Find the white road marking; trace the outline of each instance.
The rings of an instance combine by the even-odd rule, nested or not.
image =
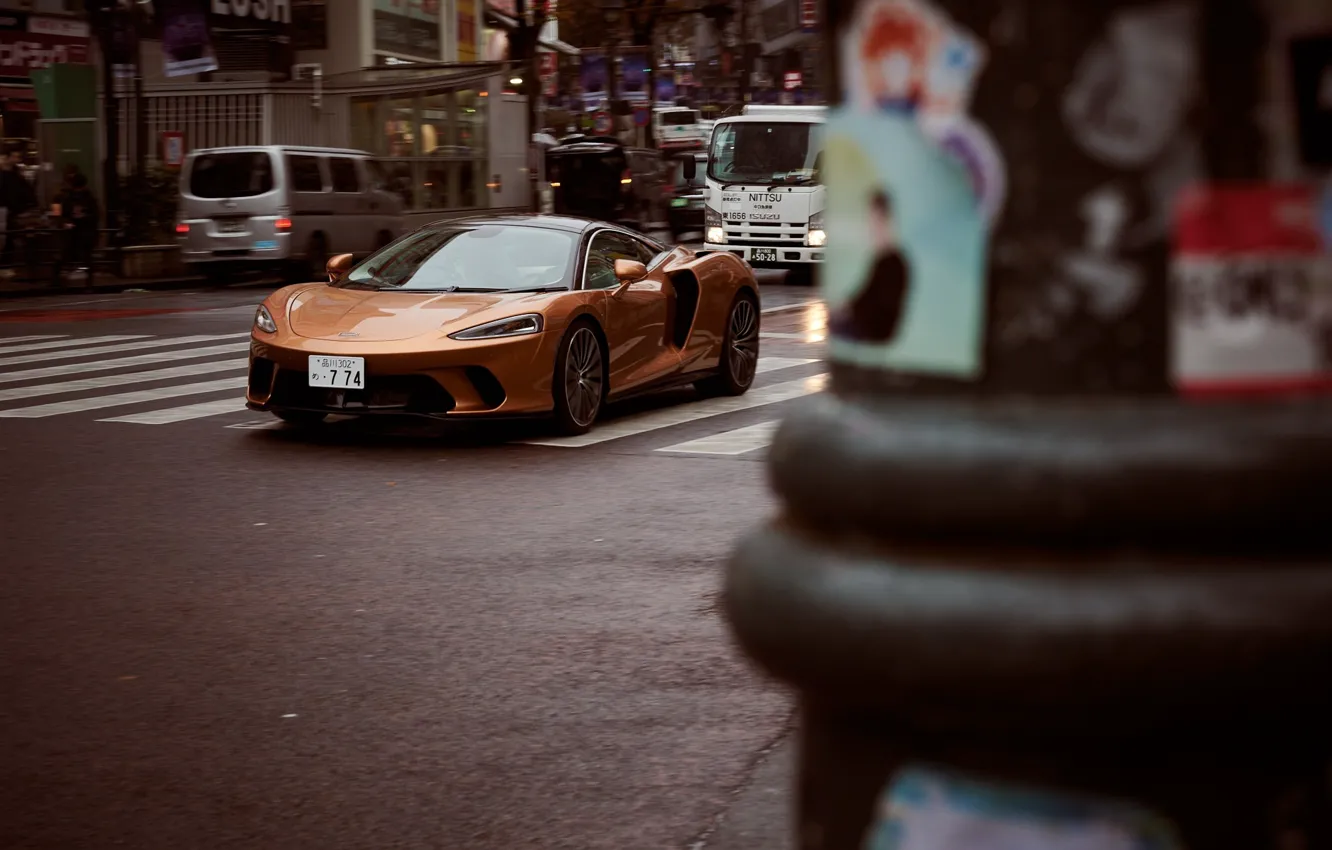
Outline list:
[[[246,375],[212,381],[144,390],[133,392],[94,397],[5,410],[0,411],[0,418],[40,418],[112,407],[146,403],[177,397],[243,388],[247,381]]]
[[[243,370],[248,367],[248,358],[222,361],[212,361],[195,364],[190,364],[157,370],[123,373],[50,384],[34,385],[0,390],[0,402],[46,395],[79,392],[95,389],[205,374],[213,372]]]
[[[213,401],[97,420],[101,422],[115,422],[150,425],[170,424],[188,420],[243,411],[247,410],[244,399],[225,399]]]
[[[31,351],[68,348],[150,338],[152,335],[117,335],[109,336],[72,339],[66,339],[58,341],[37,342],[24,345],[9,346],[10,340],[0,340],[0,355]]]
[[[103,346],[84,349],[55,351],[21,355],[16,357],[0,358],[0,366],[12,365],[39,361],[83,357],[149,348],[154,348],[233,339],[251,336],[248,332],[211,335],[201,335],[181,337],[152,339],[147,341]]]
[[[9,383],[21,381],[43,379],[67,375],[190,359],[221,354],[231,354],[248,350],[248,343],[212,346],[174,351],[157,352],[129,357],[36,368],[12,372],[0,372],[0,383]]]
[[[753,390],[742,396],[719,398],[639,414],[597,425],[586,435],[521,441],[529,445],[578,448],[645,433],[676,425],[798,398],[822,390],[826,385],[828,377],[826,372],[809,378],[775,384]]]
[[[25,342],[66,338],[70,335],[29,335],[16,337],[0,338],[0,345],[7,345]]]
[[[762,314],[773,314],[794,311],[823,304],[821,300],[806,301],[763,309],[761,311]]]
[[[658,449],[657,452],[691,454],[732,456],[742,454],[765,447],[770,443],[779,424],[778,420],[774,420],[711,435]]]
[[[760,374],[808,364],[817,361],[813,359],[801,358],[767,357],[760,357],[756,371]]]
[[[257,420],[233,424],[225,426],[227,428],[253,430],[282,428],[287,424],[277,418],[273,418],[268,420]]]

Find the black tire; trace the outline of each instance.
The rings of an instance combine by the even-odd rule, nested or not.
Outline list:
[[[276,417],[288,424],[300,427],[313,427],[323,423],[327,417],[327,414],[311,411],[280,410],[273,413]]]
[[[757,371],[761,317],[757,300],[750,291],[742,291],[736,297],[727,315],[722,353],[717,374],[696,382],[695,387],[702,394],[708,396],[736,396],[744,394],[753,384]]]
[[[606,396],[607,379],[606,358],[594,324],[583,319],[571,326],[561,341],[556,358],[552,381],[555,429],[562,435],[573,436],[587,433],[595,422]]]

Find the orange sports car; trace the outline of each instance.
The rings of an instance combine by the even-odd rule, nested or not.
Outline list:
[[[739,395],[753,384],[758,359],[760,314],[757,283],[748,265],[730,253],[697,254],[606,223],[575,218],[532,215],[458,219],[433,223],[406,235],[357,264],[345,254],[328,261],[328,283],[297,284],[277,290],[258,307],[252,332],[247,405],[297,424],[315,424],[330,414],[403,414],[439,418],[546,415],[567,435],[587,432],[608,400],[690,382],[707,394]]]

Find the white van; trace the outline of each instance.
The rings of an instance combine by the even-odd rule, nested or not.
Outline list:
[[[701,148],[705,145],[706,139],[701,122],[701,113],[697,110],[683,107],[656,108],[653,115],[654,135],[658,149],[665,151]]]
[[[346,149],[282,146],[207,148],[190,153],[182,166],[176,231],[184,262],[191,271],[216,279],[241,271],[281,271],[292,279],[320,277],[329,256],[341,253],[368,255],[405,232],[402,196],[390,191],[378,162],[368,152]]]

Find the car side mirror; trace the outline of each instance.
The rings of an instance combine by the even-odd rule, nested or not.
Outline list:
[[[682,165],[683,169],[683,175],[687,181],[693,181],[697,173],[697,159],[692,156],[684,158]]]
[[[349,253],[334,255],[327,261],[326,268],[329,282],[332,283],[339,281],[349,271],[353,264],[353,255]]]
[[[642,262],[625,259],[616,259],[614,266],[615,276],[622,286],[641,280],[647,276],[646,266]]]

